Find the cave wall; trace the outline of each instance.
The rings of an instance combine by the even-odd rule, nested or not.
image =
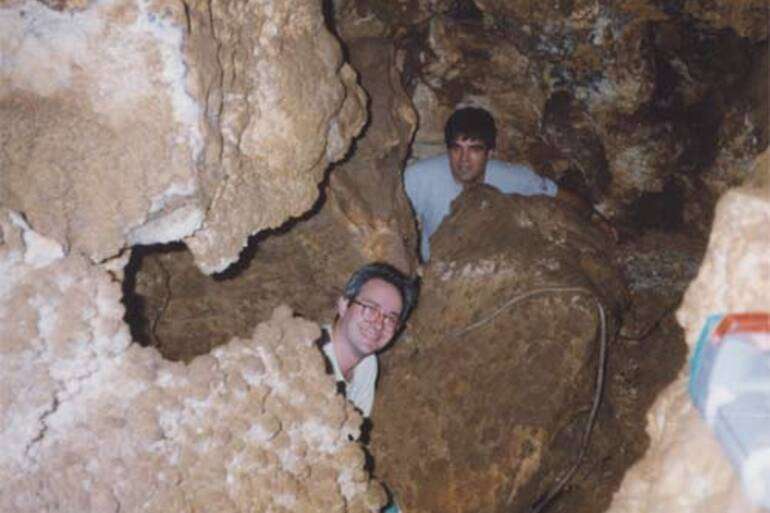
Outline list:
[[[384,490],[364,471],[365,457],[357,439],[361,418],[338,394],[313,343],[319,328],[273,301],[261,324],[252,318],[245,335],[187,363],[174,363],[132,341],[124,317],[121,283],[129,246],[183,240],[190,247],[195,266],[206,272],[219,271],[238,258],[251,233],[278,226],[312,207],[329,164],[344,157],[365,122],[367,99],[336,38],[326,29],[321,5],[308,1],[276,4],[211,2],[8,2],[0,3],[0,205],[0,320],[0,443],[5,449],[0,459],[1,511],[378,511],[385,501]]]
[[[746,179],[740,171],[767,145],[767,50],[767,3],[752,1],[718,3],[701,1],[675,2],[630,1],[618,2],[539,2],[482,0],[446,2],[420,1],[378,2],[349,0],[336,2],[342,40],[366,30],[387,34],[405,51],[403,80],[418,112],[419,122],[411,156],[420,157],[443,152],[443,123],[458,104],[475,104],[489,109],[499,122],[498,155],[507,160],[523,162],[588,198],[604,214],[625,230],[686,228],[707,235],[717,196]]]
[[[630,237],[650,228],[705,235],[717,196],[747,179],[749,164],[767,144],[767,6],[763,1],[716,2],[526,2],[425,0],[246,3],[6,0],[0,4],[0,203],[24,215],[3,218],[3,341],[2,437],[9,450],[0,468],[15,492],[0,497],[9,510],[55,510],[61,505],[132,509],[140,500],[127,484],[157,470],[163,477],[148,507],[196,507],[200,500],[222,511],[264,506],[300,511],[377,510],[383,492],[365,477],[360,449],[344,440],[358,422],[308,361],[312,328],[275,306],[281,302],[314,319],[330,319],[334,299],[349,272],[368,260],[387,260],[410,272],[416,268],[416,237],[399,176],[404,160],[443,151],[442,123],[458,103],[489,107],[500,123],[499,156],[524,162],[588,197]],[[187,247],[144,256],[140,273],[130,278],[144,303],[145,343],[158,346],[164,356],[191,362],[171,364],[151,349],[129,344],[116,284],[129,252],[110,263],[110,274],[95,266],[130,246],[182,240]],[[656,411],[683,416],[681,433],[697,432],[698,448],[719,471],[705,477],[718,479],[731,475],[683,396],[680,381],[677,400],[661,399]],[[245,409],[266,393],[243,376],[261,368],[247,356],[277,353],[289,351],[264,378],[275,400],[248,417],[222,403],[223,393],[240,394]],[[670,471],[645,458],[615,499],[635,512],[653,496],[673,510],[671,489],[633,482],[638,473]],[[325,434],[334,439],[329,455],[311,451],[318,435],[291,405],[311,390],[324,396]],[[179,417],[169,426],[140,392],[146,389]],[[726,477],[714,495],[740,501],[735,482]],[[324,476],[317,495],[304,487],[309,469]],[[671,447],[653,431],[649,460]],[[279,497],[260,498],[258,490],[272,485],[288,491]],[[228,489],[226,468],[250,468]],[[233,420],[234,428],[210,424],[217,414]],[[110,488],[102,478],[114,471],[122,486]],[[168,469],[178,462],[186,454],[183,476]],[[42,471],[50,465],[63,477],[60,483]],[[230,389],[240,373],[250,387]],[[82,465],[80,454],[95,454],[92,465]],[[689,265],[698,257],[686,255],[673,263]],[[200,432],[216,443],[200,448]],[[629,391],[624,408],[639,404]],[[245,424],[263,418],[252,433]],[[233,442],[254,435],[252,445]],[[662,344],[654,354],[670,357]],[[343,40],[344,50],[323,21]],[[343,162],[325,177],[331,162]],[[97,491],[88,498],[83,483]]]
[[[678,511],[683,513],[699,511],[729,513],[766,511],[748,500],[734,470],[712,432],[693,405],[688,392],[689,366],[685,366],[674,382],[661,393],[648,413],[647,428],[652,444],[643,459],[629,470],[608,511],[615,513]],[[731,190],[720,199],[706,255],[697,277],[689,287],[676,317],[685,329],[690,356],[708,316],[715,313],[770,311],[770,262],[767,257],[770,246],[770,155],[767,151],[754,161],[748,172],[750,177],[743,186]]]
[[[237,259],[249,234],[277,226],[309,209],[318,198],[318,184],[329,164],[343,157],[366,120],[365,95],[352,68],[344,62],[338,40],[325,28],[321,6],[313,1],[274,4],[217,2],[135,2],[127,0],[46,5],[35,0],[4,2],[0,8],[0,43],[5,54],[0,71],[0,140],[6,150],[1,155],[0,203],[22,212],[37,230],[100,262],[128,246],[185,239],[203,272],[221,271]]]

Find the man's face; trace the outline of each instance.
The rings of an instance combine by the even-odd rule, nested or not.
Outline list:
[[[449,146],[448,151],[451,171],[454,178],[461,185],[466,186],[478,183],[483,183],[486,166],[491,150],[487,148],[484,142],[478,139],[470,139],[463,136],[458,136]]]
[[[350,349],[359,359],[376,352],[385,347],[390,341],[398,328],[398,320],[403,307],[400,293],[395,286],[381,279],[374,278],[364,284],[356,298],[349,300],[341,297],[338,303],[339,328],[347,341]]]

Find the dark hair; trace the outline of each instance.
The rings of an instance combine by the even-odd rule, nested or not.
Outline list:
[[[471,139],[477,139],[483,141],[487,149],[491,150],[495,148],[496,144],[497,131],[494,119],[488,111],[482,108],[469,107],[456,110],[450,117],[446,123],[444,132],[445,136],[445,142],[448,147],[460,137]]]
[[[360,292],[361,288],[369,281],[373,279],[380,279],[394,286],[399,291],[402,301],[402,310],[399,319],[400,323],[404,323],[408,317],[417,300],[418,290],[418,283],[416,278],[410,278],[394,267],[388,264],[379,262],[375,262],[363,266],[353,273],[346,284],[343,292],[343,296],[348,299],[355,299]]]

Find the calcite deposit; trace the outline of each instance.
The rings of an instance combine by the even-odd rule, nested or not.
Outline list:
[[[366,95],[358,85],[355,71],[344,61],[339,41],[325,28],[321,2],[306,0],[291,2],[262,2],[257,0],[241,3],[211,1],[193,4],[189,14],[190,52],[197,71],[193,87],[206,104],[206,136],[213,144],[207,148],[204,189],[211,201],[202,228],[186,240],[203,272],[221,271],[235,260],[251,234],[266,228],[277,228],[289,218],[301,215],[315,203],[319,193],[318,185],[329,165],[345,156],[352,138],[359,133],[366,120]]]
[[[383,357],[383,373],[374,408],[372,442],[377,474],[392,488],[407,512],[522,511],[542,494],[575,462],[574,450],[587,424],[594,394],[602,328],[608,340],[625,299],[623,284],[609,260],[607,240],[573,213],[550,198],[509,196],[482,185],[457,197],[451,213],[431,239],[431,260],[425,269],[420,300],[406,337]],[[602,304],[607,323],[604,327],[596,304]]]
[[[648,414],[648,433],[651,439],[651,446],[643,459],[629,471],[610,508],[611,513],[701,512],[738,513],[764,511],[748,500],[734,471],[713,434],[692,403],[687,390],[689,365],[659,397]],[[759,311],[770,311],[770,262],[767,258],[770,247],[770,154],[766,151],[753,163],[751,177],[743,186],[729,191],[719,202],[707,252],[696,279],[690,286],[678,314],[679,321],[685,329],[691,354],[707,316],[716,313]]]
[[[365,96],[351,67],[343,62],[340,45],[325,27],[320,3],[308,0],[288,3],[152,2],[108,0],[84,4],[64,2],[48,5],[32,0],[14,0],[0,5],[0,142],[5,149],[0,158],[0,203],[21,212],[43,233],[97,261],[112,257],[127,245],[174,241],[185,237],[204,272],[220,271],[237,259],[250,234],[276,226],[310,208],[318,196],[318,184],[329,164],[343,157],[365,120]]]
[[[416,267],[416,237],[414,221],[403,188],[400,172],[415,124],[414,111],[399,81],[397,51],[388,39],[371,37],[355,41],[350,51],[350,60],[360,72],[362,84],[370,96],[370,122],[356,145],[356,151],[340,165],[335,166],[323,191],[325,201],[310,214],[290,224],[290,228],[264,234],[253,240],[237,265],[215,278],[202,274],[195,266],[190,254],[179,248],[151,253],[137,252],[132,264],[131,282],[126,287],[130,292],[131,318],[136,340],[156,346],[167,358],[188,360],[236,336],[246,336],[258,320],[266,319],[276,304],[285,303],[306,317],[325,323],[332,319],[336,300],[350,273],[368,261],[386,261],[409,273]],[[389,75],[380,77],[385,69]]]
[[[0,269],[0,411],[0,511],[21,513],[94,511],[157,512],[377,512],[385,501],[384,491],[364,470],[364,453],[356,441],[361,418],[343,398],[336,394],[332,378],[325,374],[321,357],[313,343],[320,332],[316,324],[294,317],[288,307],[277,308],[270,320],[257,326],[248,338],[236,339],[187,365],[164,360],[156,350],[132,343],[122,317],[120,287],[103,271],[78,254],[66,254],[59,243],[32,230],[18,214],[4,210],[0,218]]]

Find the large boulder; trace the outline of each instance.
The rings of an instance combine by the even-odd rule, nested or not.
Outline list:
[[[425,270],[420,302],[408,329],[408,335],[386,357],[373,417],[372,447],[377,473],[394,491],[408,512],[512,511],[536,500],[575,459],[575,449],[590,416],[601,349],[600,332],[609,338],[624,302],[624,286],[610,260],[608,241],[575,213],[551,198],[507,196],[485,185],[462,193],[431,241],[432,259]],[[601,305],[606,318],[604,326],[596,306]]]
[[[156,350],[132,343],[122,317],[120,286],[103,270],[78,254],[65,255],[60,244],[31,230],[19,215],[4,210],[0,219],[0,264],[5,274],[0,290],[0,481],[0,511],[18,513],[108,511],[174,513],[269,511],[296,512],[376,512],[385,500],[383,489],[364,472],[365,454],[355,440],[362,418],[336,391],[313,342],[320,333],[316,324],[294,317],[288,307],[277,308],[269,321],[259,325],[247,338],[235,339],[187,365],[164,360]]]
[[[183,3],[164,0],[150,3],[127,0],[40,3],[34,0],[14,0],[0,4],[0,41],[4,63],[0,71],[0,168],[0,203],[23,213],[39,231],[99,262],[115,255],[127,246],[186,239],[201,269],[208,273],[222,270],[237,259],[250,234],[279,225],[309,209],[318,197],[318,185],[330,163],[342,158],[365,121],[365,96],[351,67],[344,62],[339,42],[325,27],[320,3],[308,0],[276,3],[207,1]]]

